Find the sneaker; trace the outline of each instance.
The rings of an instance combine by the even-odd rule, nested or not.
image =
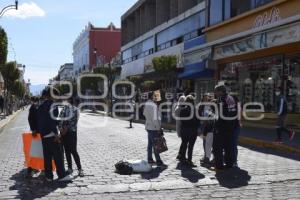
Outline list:
[[[204,157],[200,160],[200,164],[211,164],[209,158],[205,157]]]
[[[181,162],[185,162],[186,160],[186,158],[180,155],[179,154],[176,158],[177,160]]]
[[[39,175],[40,176],[45,176],[45,172],[46,171],[42,170]]]
[[[48,182],[52,182],[54,180],[51,178],[45,178],[45,181]]]
[[[66,175],[66,176],[60,179],[57,180],[60,182],[69,182],[73,180],[73,177],[69,175]]]
[[[186,164],[190,167],[194,168],[198,166],[196,165],[191,161],[187,161],[187,163]]]
[[[84,177],[84,173],[82,169],[81,169],[79,170],[78,171],[78,176],[80,177]]]
[[[283,144],[283,143],[281,139],[277,139],[273,142],[276,144]]]
[[[157,167],[167,167],[167,165],[166,165],[161,161],[157,161]]]
[[[157,163],[153,160],[148,160],[148,164],[153,165]]]
[[[289,134],[289,139],[290,141],[294,139],[295,133],[295,131],[290,131]]]
[[[68,169],[66,172],[69,176],[70,175],[73,173],[73,169],[69,168]]]
[[[238,163],[234,163],[233,166],[233,168],[239,168]]]

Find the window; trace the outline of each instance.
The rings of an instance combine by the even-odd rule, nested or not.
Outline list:
[[[210,0],[210,6],[209,10],[210,16],[209,22],[211,22],[208,24],[212,25],[216,24],[222,21],[223,21],[223,0]]]
[[[231,18],[251,10],[259,7],[268,3],[272,2],[274,0],[210,0],[209,9],[209,25],[214,25],[223,21]]]

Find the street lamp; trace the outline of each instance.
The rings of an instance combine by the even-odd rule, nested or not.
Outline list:
[[[13,5],[9,5],[3,8],[0,13],[0,17],[2,17],[6,11],[7,12],[9,10],[15,9],[18,10],[18,0],[15,0],[15,4]]]

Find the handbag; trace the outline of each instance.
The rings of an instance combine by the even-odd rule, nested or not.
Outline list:
[[[158,154],[168,151],[168,149],[165,137],[162,134],[161,136],[154,138],[154,148],[155,152],[160,153]]]

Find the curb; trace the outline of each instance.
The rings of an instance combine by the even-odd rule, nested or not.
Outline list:
[[[300,156],[300,148],[297,148],[293,147],[283,144],[276,144],[272,142],[252,138],[243,136],[240,136],[239,139],[239,144],[242,145],[254,146],[262,148],[267,148],[282,152],[295,154]],[[176,130],[176,126],[171,124],[163,124],[162,127],[168,130]],[[138,120],[140,121],[135,121],[138,123],[143,123],[143,120]]]
[[[283,152],[295,154],[300,156],[300,149],[283,144],[276,144],[272,142],[261,140],[241,136],[239,140],[239,143],[243,145],[250,145],[258,147],[267,148]]]
[[[1,125],[0,126],[0,135],[1,135],[4,129],[7,125],[8,124],[13,120],[15,119],[17,115],[22,111],[20,110],[16,111],[16,112],[9,116],[8,115],[9,118],[5,121],[7,122],[5,122]]]

